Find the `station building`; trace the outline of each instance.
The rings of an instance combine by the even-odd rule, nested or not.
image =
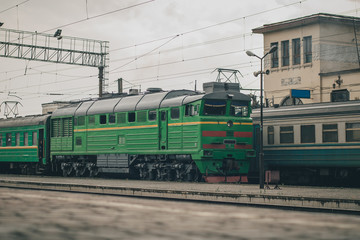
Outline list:
[[[274,45],[278,45],[278,50],[266,58],[264,64],[265,70],[270,70],[270,74],[264,76],[264,94],[265,98],[270,105],[290,105],[302,103],[312,103],[338,101],[355,100],[360,99],[360,18],[322,13],[312,15],[276,23],[266,24],[261,27],[253,29],[253,33],[263,34],[264,38],[264,46],[265,52],[269,51],[270,47]],[[310,92],[310,98],[300,98],[292,97],[290,93],[290,89],[307,90]]]

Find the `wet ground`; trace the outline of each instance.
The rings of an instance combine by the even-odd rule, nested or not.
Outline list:
[[[156,240],[167,239],[257,239],[360,239],[360,216],[323,213],[316,213],[248,207],[232,205],[224,205],[182,202],[86,194],[0,188],[0,239],[32,239],[36,240],[49,239],[142,239]]]

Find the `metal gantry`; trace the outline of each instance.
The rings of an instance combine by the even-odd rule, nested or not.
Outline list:
[[[109,46],[109,42],[89,39],[61,36],[61,30],[57,30],[55,34],[47,34],[35,32],[31,32],[8,29],[0,28],[0,57],[4,57],[38,61],[76,65],[93,67],[97,67],[99,70],[99,97],[102,97],[102,95],[108,85],[108,80]]]

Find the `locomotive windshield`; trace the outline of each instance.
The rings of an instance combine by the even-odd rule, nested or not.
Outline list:
[[[226,113],[226,100],[213,100],[207,99],[209,100],[205,100],[204,105],[204,115],[225,115]]]
[[[232,116],[243,117],[247,117],[249,112],[248,109],[248,102],[242,101],[233,101],[231,102],[230,115]]]

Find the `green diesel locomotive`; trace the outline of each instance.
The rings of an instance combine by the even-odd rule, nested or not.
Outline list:
[[[208,182],[246,182],[250,161],[256,156],[253,147],[253,126],[251,118],[250,97],[239,92],[235,83],[208,83],[205,94],[187,90],[162,91],[154,88],[144,94],[77,102],[56,110],[51,115],[47,115],[0,120],[0,161],[3,168],[14,168],[44,170],[61,173],[65,176],[74,175],[78,176],[95,175],[100,172],[126,174],[142,179],[198,181],[203,179]]]

